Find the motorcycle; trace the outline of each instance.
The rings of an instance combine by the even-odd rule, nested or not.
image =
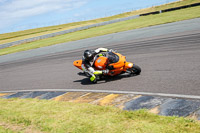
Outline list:
[[[109,69],[109,72],[105,75],[96,75],[98,81],[99,80],[103,79],[104,76],[114,76],[122,74],[127,73],[130,75],[139,75],[141,72],[141,68],[138,66],[130,62],[128,62],[126,61],[126,57],[119,53],[113,52],[106,52],[95,56],[93,66],[95,69],[96,70],[104,70]],[[73,62],[73,65],[79,69],[82,70],[81,64],[82,66],[82,60],[77,60]],[[84,75],[89,77],[90,75],[89,73],[85,72],[84,71]]]

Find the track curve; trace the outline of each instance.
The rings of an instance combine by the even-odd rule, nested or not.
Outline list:
[[[72,65],[73,61],[81,58],[84,48],[52,54],[24,59],[15,61],[0,63],[0,91],[35,89],[71,89],[104,90],[130,91],[141,92],[163,93],[174,94],[196,95],[200,95],[200,30],[190,30],[192,31],[176,33],[175,35],[169,34],[136,40],[132,39],[116,43],[110,43],[91,47],[91,48],[106,47],[114,49],[126,56],[128,61],[134,62],[142,68],[142,72],[141,75],[133,77],[119,76],[106,81],[102,81],[97,84],[91,84],[89,79],[76,74],[80,71]]]

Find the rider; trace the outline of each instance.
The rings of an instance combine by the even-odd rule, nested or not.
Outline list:
[[[108,50],[107,48],[99,48],[95,50],[86,50],[85,49],[84,54],[82,58],[82,66],[81,66],[84,72],[86,72],[90,74],[90,81],[94,82],[95,84],[97,80],[96,81],[96,76],[94,75],[97,75],[108,74],[109,70],[108,69],[104,70],[95,70],[93,67],[94,59],[96,55],[102,52],[110,52],[114,51],[112,49]],[[92,65],[91,63],[92,61]]]

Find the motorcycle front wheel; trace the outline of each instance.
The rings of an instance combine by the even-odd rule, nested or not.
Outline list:
[[[138,66],[134,64],[132,68],[131,68],[128,70],[132,73],[130,74],[139,75],[140,75],[141,71],[141,68]]]

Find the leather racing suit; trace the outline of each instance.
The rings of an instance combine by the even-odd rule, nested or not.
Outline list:
[[[99,48],[95,50],[94,51],[93,56],[94,58],[90,61],[86,60],[84,56],[82,58],[82,66],[81,66],[83,71],[88,73],[90,76],[90,81],[95,82],[96,82],[96,76],[94,75],[101,75],[107,73],[108,73],[109,70],[101,70],[103,71],[99,70],[95,70],[93,67],[94,62],[95,60],[94,61],[95,56],[101,53],[102,52],[106,52],[109,50],[106,48]]]

